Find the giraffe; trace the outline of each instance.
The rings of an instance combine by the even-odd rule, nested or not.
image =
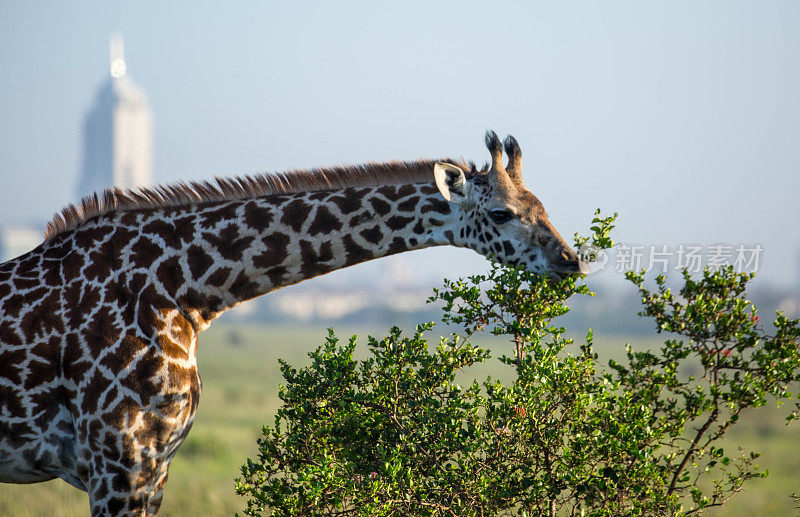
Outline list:
[[[561,275],[582,273],[584,265],[547,219],[542,203],[522,184],[520,146],[511,135],[502,143],[491,130],[485,136],[492,163],[482,168],[456,160],[393,162],[188,183],[130,191],[111,190],[65,208],[48,226],[43,243],[30,252],[0,265],[0,482],[31,483],[60,478],[89,494],[92,515],[151,515],[157,513],[163,494],[170,462],[192,426],[202,387],[196,361],[198,335],[222,312],[256,296],[335,270],[365,261],[410,250],[441,245],[465,247],[542,274]],[[503,165],[503,146],[508,156],[508,166]]]

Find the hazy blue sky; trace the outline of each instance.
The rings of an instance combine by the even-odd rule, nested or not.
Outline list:
[[[155,114],[155,175],[158,182],[352,162],[449,156],[485,161],[482,138],[485,128],[516,135],[523,148],[526,183],[541,199],[563,236],[585,228],[596,206],[621,213],[617,240],[647,244],[760,243],[764,248],[762,276],[774,281],[795,281],[800,270],[800,39],[800,5],[796,2],[403,2],[184,2],[4,2],[0,13],[0,222],[44,220],[73,197],[79,169],[82,118],[107,74],[108,35],[115,30],[124,34],[129,75],[147,91]],[[460,271],[481,263],[468,252],[434,252],[411,257],[410,263],[427,271],[448,269],[447,261],[459,262]]]

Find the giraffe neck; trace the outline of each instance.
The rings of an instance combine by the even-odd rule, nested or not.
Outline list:
[[[222,312],[250,298],[344,267],[409,250],[455,243],[452,227],[453,212],[434,184],[420,183],[267,196],[262,198],[213,204],[195,208],[194,224],[189,227],[195,237],[182,247],[186,259],[181,271],[187,281],[172,295],[197,330],[205,329],[209,322]]]

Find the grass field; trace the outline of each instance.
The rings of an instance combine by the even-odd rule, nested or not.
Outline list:
[[[261,426],[270,423],[279,403],[277,392],[281,380],[277,359],[282,358],[296,365],[306,364],[306,353],[324,341],[325,328],[288,328],[241,326],[221,321],[201,336],[199,350],[200,371],[203,379],[203,393],[194,427],[172,463],[161,515],[172,516],[196,515],[201,516],[231,515],[243,507],[243,500],[233,492],[233,481],[246,457],[254,454]],[[747,414],[728,439],[727,448],[740,446],[765,452],[758,463],[771,471],[768,478],[751,482],[744,492],[736,496],[725,511],[708,514],[739,516],[790,515],[794,512],[788,494],[800,490],[800,426],[787,427],[782,423],[786,411],[768,407]],[[16,485],[0,484],[0,516],[62,516],[85,515],[88,511],[88,496],[59,480],[32,485]],[[596,336],[597,349],[604,358],[623,354],[624,338]],[[502,378],[499,362],[492,360],[491,364],[474,371],[473,375],[480,378],[488,374]],[[368,331],[337,327],[337,335],[344,339],[355,332],[364,337]],[[642,348],[657,344],[657,339],[639,340],[633,342]],[[501,342],[495,342],[496,356],[511,352]],[[385,328],[370,333],[384,336]]]

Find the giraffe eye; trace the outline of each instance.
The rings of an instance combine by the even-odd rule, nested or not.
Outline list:
[[[497,210],[492,210],[488,212],[489,217],[491,218],[494,223],[498,224],[502,224],[508,222],[513,216],[511,212],[507,210],[499,209],[495,209]]]

